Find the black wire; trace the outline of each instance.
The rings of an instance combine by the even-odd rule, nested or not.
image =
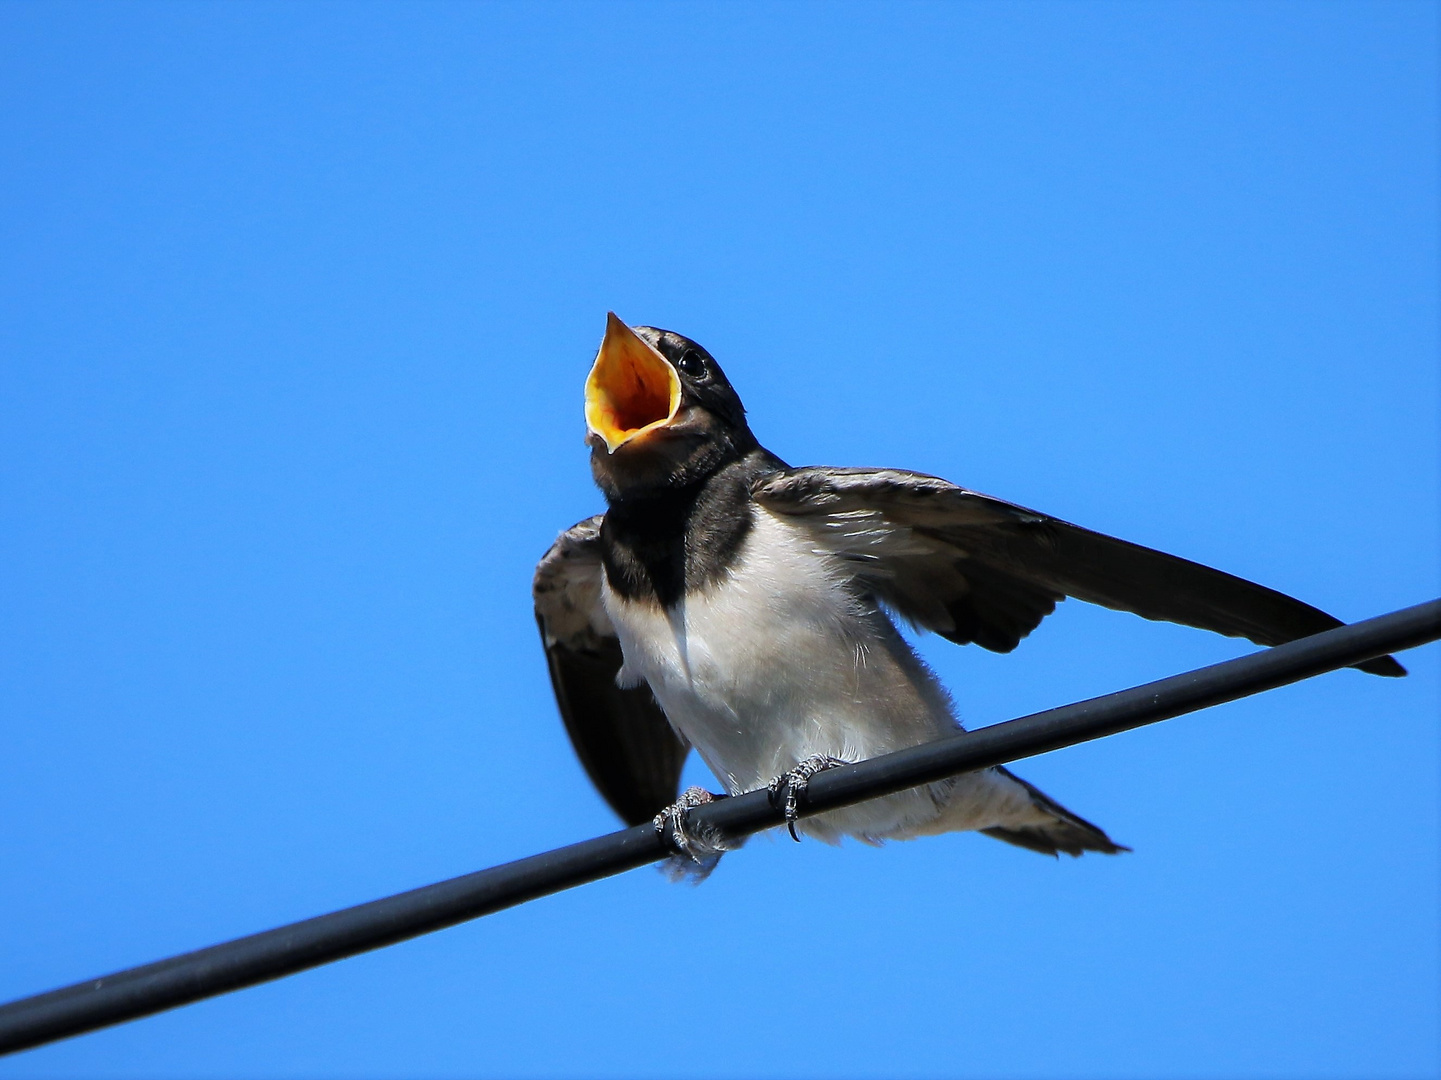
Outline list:
[[[614,833],[382,899],[16,1001],[0,1007],[0,1054],[12,1053],[280,977],[414,937],[665,858],[673,851],[649,825]],[[811,780],[802,813],[807,816],[947,777],[1084,742],[1260,692],[1441,638],[1440,599],[1184,674],[820,773]],[[764,790],[701,806],[690,813],[691,823],[737,838],[784,822]]]

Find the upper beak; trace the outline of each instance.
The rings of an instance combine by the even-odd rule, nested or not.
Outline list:
[[[606,333],[585,385],[585,412],[588,430],[604,439],[609,453],[613,453],[622,445],[673,420],[681,404],[681,383],[673,367],[659,352],[640,338],[613,313],[608,313]]]

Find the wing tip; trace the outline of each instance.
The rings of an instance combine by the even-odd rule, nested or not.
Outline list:
[[[1366,673],[1389,678],[1396,678],[1405,677],[1409,671],[1392,656],[1386,655],[1354,665],[1355,668]]]

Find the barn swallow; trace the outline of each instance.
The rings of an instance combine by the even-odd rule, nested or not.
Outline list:
[[[1004,767],[987,769],[796,821],[798,798],[815,772],[949,736],[961,730],[950,695],[894,625],[892,614],[954,642],[1009,653],[1066,597],[1273,646],[1338,626],[1341,621],[1292,597],[1208,567],[1105,535],[918,473],[889,469],[790,467],[756,441],[739,397],[713,357],[696,342],[670,331],[624,324],[613,313],[585,385],[585,416],[593,476],[609,508],[563,532],[536,568],[534,600],[554,690],[574,748],[601,795],[628,825],[654,821],[700,864],[713,865],[721,845],[686,837],[684,809],[710,797],[698,788],[677,797],[683,763],[692,746],[731,795],[766,787],[782,797],[791,828],[834,843],[844,834],[873,842],[969,829],[1049,855],[1129,850]],[[1355,666],[1376,675],[1404,675],[1395,658],[1381,657]]]

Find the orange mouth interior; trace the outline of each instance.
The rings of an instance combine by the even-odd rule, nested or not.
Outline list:
[[[680,406],[681,390],[679,378],[667,360],[610,312],[605,336],[585,386],[585,413],[589,430],[603,438],[610,453],[641,435],[672,422]]]

